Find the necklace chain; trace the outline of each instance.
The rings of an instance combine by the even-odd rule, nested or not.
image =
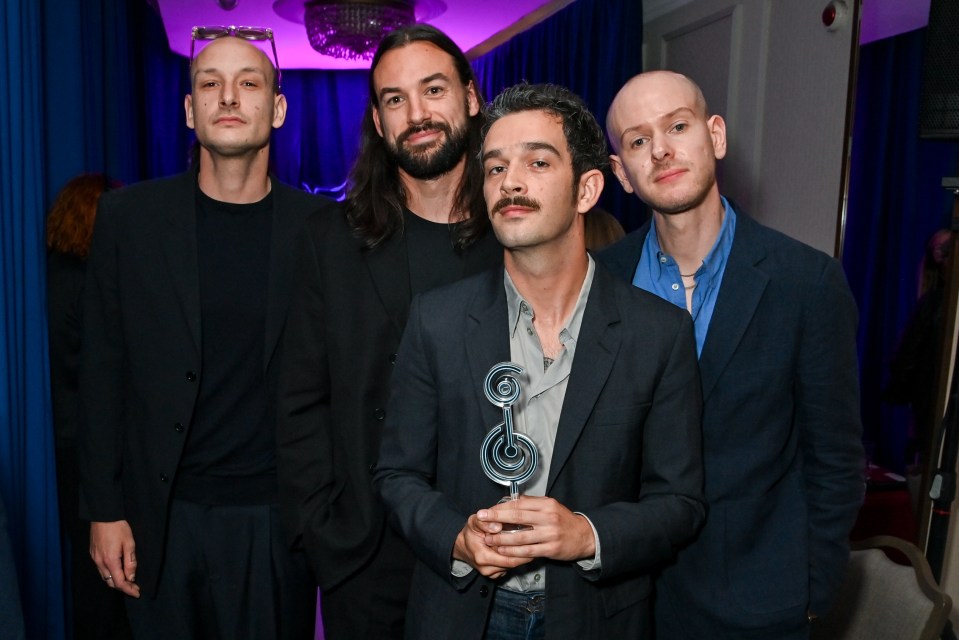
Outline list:
[[[698,267],[696,272],[695,270],[694,273],[690,274],[684,274],[680,273],[681,277],[687,278],[696,276],[695,275],[699,268]],[[704,262],[700,265],[704,264]]]

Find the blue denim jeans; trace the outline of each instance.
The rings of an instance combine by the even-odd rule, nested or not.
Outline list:
[[[498,588],[494,592],[494,599],[484,640],[543,640],[545,633],[546,596],[544,591],[520,593]]]

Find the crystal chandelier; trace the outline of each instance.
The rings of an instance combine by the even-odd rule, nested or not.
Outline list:
[[[418,22],[426,22],[446,12],[446,3],[442,0],[273,0],[274,13],[287,20],[305,24],[308,38],[312,48],[323,55],[348,60],[371,59],[382,38],[391,31]]]
[[[381,39],[389,32],[414,23],[416,18],[412,1],[402,0],[386,0],[378,2],[347,2],[332,0],[316,0],[306,3],[304,19],[311,47],[321,54],[342,59],[371,59]]]

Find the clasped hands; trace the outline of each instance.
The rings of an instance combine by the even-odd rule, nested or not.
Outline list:
[[[522,496],[517,500],[504,502],[470,515],[454,544],[453,558],[468,563],[481,574],[492,579],[498,579],[508,571],[539,558],[567,561],[581,560],[595,556],[595,542],[592,528],[586,518],[569,510],[553,498],[534,496]],[[503,531],[503,524],[522,524],[528,527],[517,531]]]

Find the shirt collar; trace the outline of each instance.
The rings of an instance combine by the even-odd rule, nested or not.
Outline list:
[[[715,277],[722,272],[734,238],[736,214],[725,197],[721,195],[721,201],[723,205],[723,219],[718,236],[712,247],[695,273],[697,284],[701,286],[712,282]],[[663,252],[659,244],[655,223],[651,222],[644,249],[650,255],[655,255],[657,264],[659,268],[657,275],[661,277],[664,266],[673,263],[673,258]]]
[[[565,345],[570,341],[575,341],[578,336],[595,271],[595,263],[592,257],[588,255],[588,269],[579,296],[570,317],[560,335],[561,342]],[[508,313],[508,325],[510,329],[510,335],[514,336],[518,328],[520,319],[526,317],[530,323],[535,316],[533,308],[522,296],[516,288],[507,270],[504,268],[504,286],[506,294]]]

